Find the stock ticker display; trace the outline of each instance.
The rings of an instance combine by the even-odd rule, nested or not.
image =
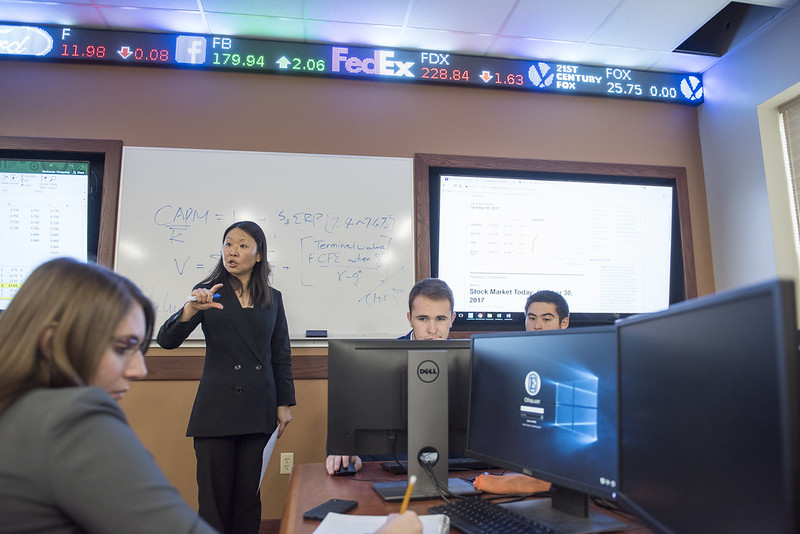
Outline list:
[[[134,32],[86,29],[65,26],[0,24],[0,59],[39,60],[54,62],[75,62],[253,72],[284,75],[299,75],[504,89],[551,93],[589,95],[692,105],[703,103],[703,88],[701,75],[645,71],[613,66],[592,66],[531,59],[510,59],[452,54],[438,51],[274,41],[212,35]]]

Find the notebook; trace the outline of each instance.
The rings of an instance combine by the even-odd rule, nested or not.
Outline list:
[[[376,515],[362,515],[342,514],[330,512],[325,517],[313,534],[372,534],[386,522],[386,516]],[[423,534],[447,534],[450,530],[450,518],[442,514],[420,515],[419,517],[423,525]]]

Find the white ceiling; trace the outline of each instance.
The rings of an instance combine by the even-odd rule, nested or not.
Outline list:
[[[418,49],[472,55],[538,59],[581,64],[611,65],[646,70],[685,72],[703,72],[719,59],[697,54],[676,53],[672,51],[728,4],[730,0],[60,0],[0,0],[0,21],[65,25],[94,28],[211,34],[269,39]],[[793,6],[799,0],[737,0],[744,3],[781,8]]]

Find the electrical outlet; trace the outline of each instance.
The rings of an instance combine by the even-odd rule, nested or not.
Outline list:
[[[294,460],[294,454],[291,452],[285,452],[280,454],[280,474],[291,474],[293,466]]]

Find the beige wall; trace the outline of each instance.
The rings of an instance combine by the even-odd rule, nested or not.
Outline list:
[[[707,211],[696,107],[600,98],[392,83],[132,67],[112,67],[0,61],[0,135],[14,136],[121,139],[126,145],[411,157],[417,152],[676,166],[687,168],[698,292],[702,294],[714,291]],[[183,437],[196,385],[195,381],[138,383],[123,404],[133,427],[189,503],[195,506],[194,462],[190,439]],[[298,405],[293,411],[295,420],[275,452],[294,451],[297,463],[323,460],[327,387],[324,380],[297,381]],[[264,518],[278,518],[281,513],[288,477],[277,474],[277,466],[270,465],[264,485]],[[316,313],[336,313],[336,303],[321,303]]]
[[[191,380],[181,381],[144,381],[133,386],[122,403],[130,424],[140,439],[153,454],[157,462],[171,483],[176,486],[184,499],[196,509],[197,503],[197,489],[195,481],[195,461],[191,438],[185,437],[187,424],[198,382]],[[278,460],[281,452],[294,452],[296,463],[324,462],[325,439],[327,424],[327,380],[297,380],[295,384],[297,405],[292,408],[293,421],[276,445],[274,452],[275,461],[270,461],[262,485],[262,518],[277,518],[281,516],[288,486],[289,475],[279,475]]]

